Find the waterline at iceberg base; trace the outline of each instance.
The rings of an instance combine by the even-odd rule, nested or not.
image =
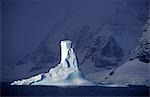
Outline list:
[[[2,84],[2,88],[1,91],[2,97],[4,96],[7,97],[7,96],[20,97],[28,96],[35,97],[44,97],[42,96],[51,97],[149,97],[149,87],[141,86],[122,87],[114,87],[96,86],[70,86],[64,87],[40,85],[24,85],[20,86],[16,85],[12,85]]]
[[[59,64],[55,67],[50,69],[48,73],[42,73],[27,79],[17,80],[19,81],[15,81],[10,85],[41,85],[58,86],[66,86],[70,85],[83,86],[95,86],[96,84],[90,81],[85,79],[82,74],[80,70],[79,69],[79,64],[77,60],[77,58],[74,51],[72,41],[68,40],[64,40],[60,42],[61,48],[61,60]]]

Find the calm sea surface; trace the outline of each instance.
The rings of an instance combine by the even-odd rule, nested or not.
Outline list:
[[[149,97],[149,91],[150,87],[140,86],[121,87],[113,87],[95,86],[90,87],[88,86],[70,87],[65,87],[47,86],[12,86],[5,83],[2,83],[1,86],[1,96],[15,96],[19,97],[26,96],[35,97],[39,96],[41,97],[45,96],[50,97],[76,97],[74,96],[81,97],[91,97],[95,96],[100,97],[106,97],[110,96],[117,97]]]

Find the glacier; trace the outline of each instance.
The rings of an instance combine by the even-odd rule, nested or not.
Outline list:
[[[63,42],[62,40],[60,44],[61,46],[61,60],[59,64],[55,67],[50,69],[48,73],[42,73],[27,79],[17,80],[19,81],[14,81],[14,82],[10,84],[12,85],[45,85],[60,86],[69,85],[86,86],[90,86],[97,85],[85,79],[79,69],[79,64],[77,60],[77,58],[74,51],[72,41],[68,40],[63,40]]]

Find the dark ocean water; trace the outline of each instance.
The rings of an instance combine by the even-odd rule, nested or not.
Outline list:
[[[121,87],[113,87],[95,86],[91,86],[93,87],[87,86],[81,86],[77,87],[75,86],[69,87],[65,87],[47,86],[12,86],[8,84],[4,83],[2,84],[1,85],[1,96],[5,96],[3,97],[10,96],[15,96],[19,97],[26,96],[35,97],[39,96],[38,97],[48,96],[47,97],[80,97],[94,97],[92,96],[101,97],[106,97],[110,96],[117,97],[149,97],[149,91],[150,87],[140,86]]]

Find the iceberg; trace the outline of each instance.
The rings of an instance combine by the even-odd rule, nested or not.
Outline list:
[[[81,72],[79,68],[79,64],[77,60],[77,58],[74,51],[74,47],[72,41],[68,40],[64,40],[60,42],[61,50],[61,60],[59,64],[55,67],[50,69],[49,72],[40,74],[37,75],[27,79],[17,80],[19,81],[15,81],[10,85],[42,85],[59,86],[69,85],[86,86],[92,86],[96,84],[90,81],[85,79]]]

